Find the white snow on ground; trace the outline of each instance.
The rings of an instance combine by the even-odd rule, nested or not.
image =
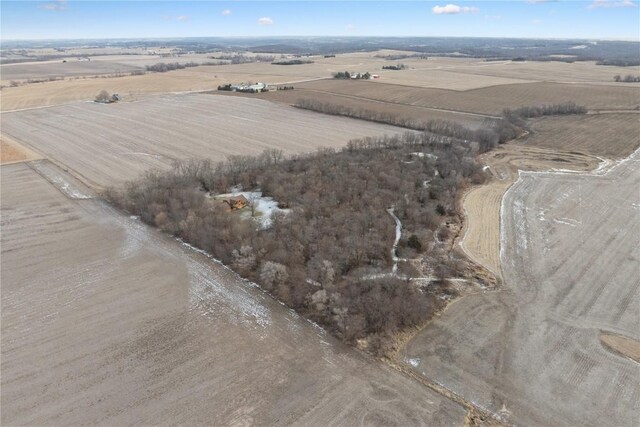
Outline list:
[[[514,218],[518,221],[517,225],[517,236],[516,236],[518,248],[524,252],[527,248],[528,245],[526,227],[526,207],[521,199],[517,199],[513,201],[514,207]]]
[[[391,256],[394,263],[392,269],[392,274],[396,274],[398,267],[398,261],[400,261],[396,254],[397,248],[398,243],[401,237],[401,229],[402,225],[399,219],[394,212],[394,208],[389,208],[387,211],[393,218],[396,224],[396,230],[395,228],[396,233],[395,240],[391,250]]]
[[[573,219],[565,218],[563,218],[555,219],[555,217],[553,221],[560,224],[568,225],[572,227],[576,227],[576,226],[581,224],[581,222]]]
[[[411,359],[407,359],[407,361],[411,366],[416,367],[420,364],[420,358],[413,358]]]
[[[75,185],[70,182],[60,173],[60,174],[51,169],[48,164],[40,162],[32,162],[32,167],[46,179],[67,196],[73,199],[90,199],[94,197],[84,193]]]
[[[263,197],[261,191],[256,191],[250,192],[240,191],[240,187],[232,187],[231,193],[217,195],[213,197],[222,199],[241,195],[245,197],[250,204],[255,204],[256,215],[253,219],[260,224],[261,229],[265,229],[270,227],[272,222],[272,218],[275,213],[289,213],[291,209],[282,209],[278,207],[278,202],[271,197]],[[250,216],[250,208],[246,210]]]

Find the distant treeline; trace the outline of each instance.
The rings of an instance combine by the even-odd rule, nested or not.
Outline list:
[[[217,65],[238,64],[250,63],[259,62],[273,62],[276,58],[276,56],[270,55],[254,55],[250,56],[242,54],[223,54],[221,55],[208,57],[211,59],[215,59],[221,61],[217,63]]]
[[[596,65],[612,66],[627,67],[636,66],[640,66],[640,59],[636,59],[634,60],[604,60],[598,61],[597,60]]]
[[[428,60],[428,56],[423,54],[419,54],[417,53],[415,54],[399,54],[379,55],[375,55],[376,58],[379,58],[387,60],[394,60],[392,61],[412,58]]]
[[[427,133],[409,132],[402,136],[357,139],[341,150],[320,149],[317,153],[286,158],[280,150],[269,150],[258,156],[232,156],[227,162],[187,161],[176,163],[172,171],[149,171],[143,178],[127,184],[125,190],[109,192],[108,197],[121,208],[211,254],[244,277],[255,282],[278,299],[350,344],[365,338],[371,352],[384,355],[397,331],[425,323],[443,303],[442,296],[448,291],[445,278],[459,276],[465,264],[444,242],[450,238],[448,223],[458,221],[457,202],[462,188],[469,182],[481,183],[486,179],[481,166],[474,159],[478,152],[474,145]],[[207,197],[205,191],[221,193],[238,184],[247,190],[260,188],[264,193],[290,208],[289,213],[276,215],[269,229],[260,229],[252,220],[241,220]],[[393,263],[390,252],[395,238],[395,223],[388,211],[391,207],[402,223],[403,235],[399,244],[400,256],[424,259],[431,275],[441,278],[423,291],[413,283],[390,271]],[[401,271],[417,273],[406,262]]]
[[[408,69],[408,66],[404,64],[399,64],[395,65],[387,65],[382,67],[383,70],[403,70]]]
[[[165,63],[161,62],[154,65],[148,65],[145,67],[146,71],[151,72],[165,72],[199,66],[201,64],[194,62],[180,63],[176,62],[172,63]]]
[[[487,151],[499,143],[503,143],[522,135],[527,128],[525,119],[550,115],[585,114],[587,109],[572,102],[550,105],[524,107],[513,110],[505,109],[501,119],[495,121],[483,129],[472,130],[454,122],[439,120],[421,121],[405,118],[392,113],[380,112],[364,109],[356,109],[338,104],[326,103],[311,99],[300,99],[293,105],[299,108],[320,112],[327,114],[344,116],[399,126],[411,129],[429,132],[459,139],[477,142],[481,152]]]
[[[615,82],[622,82],[629,83],[636,82],[640,82],[640,75],[636,76],[632,75],[627,75],[623,77],[619,75],[615,75],[613,79]]]
[[[272,65],[297,65],[310,64],[315,62],[311,60],[291,59],[290,60],[286,60],[276,61],[272,62]]]

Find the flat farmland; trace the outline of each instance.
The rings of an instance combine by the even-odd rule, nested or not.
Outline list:
[[[294,74],[286,75],[278,74],[278,69],[274,66],[271,70],[273,74],[240,73],[234,72],[228,74],[222,73],[221,67],[213,66],[204,66],[163,73],[150,73],[138,76],[111,77],[91,77],[31,84],[15,87],[6,87],[2,89],[2,101],[0,108],[2,112],[22,109],[63,104],[83,100],[93,100],[101,90],[106,90],[111,93],[117,93],[129,100],[137,98],[144,94],[214,90],[220,85],[232,82],[264,81],[274,84],[282,84],[308,79],[309,77]]]
[[[313,90],[352,96],[359,98],[425,107],[493,115],[499,115],[504,108],[514,108],[533,105],[559,103],[572,101],[585,106],[590,109],[634,109],[640,105],[640,87],[634,86],[627,87],[577,84],[537,83],[503,85],[464,91],[455,91],[426,88],[416,88],[365,81],[342,81],[330,79],[299,83],[296,87]]]
[[[38,172],[27,163],[1,166],[2,225],[1,370],[2,425],[253,425],[463,425],[467,410],[416,382],[336,341],[227,269],[168,236],[118,212],[98,199],[72,197],[80,191],[59,192],[61,182],[68,191],[74,180],[46,161],[39,163]]]
[[[489,67],[492,62],[485,62],[488,66],[482,67],[475,66],[461,67],[456,70],[469,74],[504,78],[533,80],[543,82],[554,82],[610,84],[614,84],[613,79],[614,75],[640,75],[640,67],[597,66],[595,62],[579,61],[573,63],[529,61],[520,62],[516,61],[498,61]]]
[[[464,297],[454,303],[427,328],[420,332],[406,347],[405,357],[419,361],[416,371],[450,388],[466,398],[501,415],[506,421],[520,425],[601,425],[636,426],[640,415],[640,369],[639,364],[602,344],[602,332],[628,338],[625,348],[635,348],[639,340],[638,315],[640,311],[640,225],[638,210],[640,203],[640,151],[636,151],[630,158],[610,169],[587,174],[522,172],[518,182],[507,192],[502,205],[502,225],[501,258],[504,281],[504,289]]]
[[[202,94],[182,94],[143,97],[139,101],[108,104],[84,102],[55,107],[2,114],[2,132],[64,165],[97,187],[116,184],[135,177],[145,170],[155,167],[167,168],[174,159],[197,157],[223,161],[228,155],[243,154],[257,154],[268,148],[279,148],[288,153],[300,153],[312,151],[320,147],[342,147],[351,139],[368,136],[401,134],[405,129],[358,120],[318,114],[263,100]]]
[[[313,100],[323,103],[337,105],[358,111],[365,110],[388,114],[401,118],[407,118],[419,122],[434,120],[445,120],[454,121],[473,129],[479,128],[486,124],[487,120],[494,120],[489,117],[480,114],[441,110],[406,104],[397,104],[383,101],[364,99],[360,97],[309,89],[294,89],[296,90],[270,92],[255,94],[250,94],[227,92],[213,92],[220,95],[235,96],[241,96],[251,98],[257,98],[292,105],[296,104],[300,100]]]
[[[640,146],[640,112],[636,113],[618,114],[594,114],[564,117],[546,117],[537,119],[531,123],[533,133],[522,141],[527,145],[567,151],[579,151],[601,156],[612,159],[617,159],[627,157]]]

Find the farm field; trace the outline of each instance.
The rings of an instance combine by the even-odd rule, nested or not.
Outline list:
[[[333,339],[221,265],[169,237],[119,213],[98,199],[91,199],[89,191],[46,160],[35,165],[24,163],[2,166],[0,191],[2,198],[2,378],[2,425],[77,425],[81,424],[128,425],[135,421],[144,424],[226,425],[275,424],[320,425],[463,425],[466,409],[439,395],[414,380],[375,362]]]
[[[640,146],[640,112],[636,113],[618,114],[594,114],[565,117],[547,117],[534,120],[531,125],[533,133],[523,140],[524,144],[531,146],[568,151],[576,151],[588,153],[612,159],[618,159],[627,157]]]
[[[637,363],[606,348],[600,342],[601,330],[638,341],[637,314],[640,310],[639,251],[640,225],[637,220],[640,151],[636,151],[629,159],[612,168],[585,174],[555,173],[522,173],[520,179],[507,193],[502,205],[502,249],[501,256],[504,285],[502,290],[464,297],[451,305],[444,314],[417,335],[405,349],[406,359],[419,360],[416,371],[445,385],[468,399],[501,415],[507,422],[530,425],[599,425],[634,426],[640,415]]]
[[[40,157],[38,154],[30,150],[13,140],[11,140],[5,136],[0,135],[0,164],[6,164],[23,161],[36,159]]]
[[[143,93],[152,93],[211,90],[224,83],[260,81],[272,84],[296,84],[296,88],[301,87],[364,97],[385,101],[488,114],[497,114],[506,106],[514,107],[542,102],[563,102],[569,99],[592,108],[634,108],[640,104],[640,84],[613,83],[613,76],[617,74],[625,75],[634,70],[626,68],[597,66],[592,63],[517,63],[509,61],[487,61],[465,58],[446,58],[432,57],[427,60],[414,58],[392,61],[375,56],[390,54],[384,51],[344,54],[329,58],[312,56],[312,64],[281,66],[265,63],[233,64],[217,66],[204,66],[165,73],[150,73],[140,76],[93,78],[99,75],[112,75],[118,72],[125,74],[159,62],[208,62],[211,55],[188,55],[164,58],[152,55],[128,55],[96,56],[90,61],[70,60],[66,63],[55,61],[0,65],[3,85],[30,78],[66,77],[66,80],[31,84],[15,87],[3,87],[2,111],[48,105],[54,105],[93,98],[102,88],[128,97]],[[335,81],[330,77],[333,73],[344,70],[354,72],[369,72],[380,75],[380,79],[364,82]],[[401,62],[411,69],[400,71],[382,70],[383,65],[392,65]],[[555,81],[566,81],[563,75],[576,75],[572,84],[548,83]],[[301,85],[297,83],[325,79],[317,85]],[[559,79],[554,78],[557,67]]]
[[[564,103],[570,100],[591,109],[634,109],[640,105],[640,87],[632,85],[603,86],[582,84],[535,83],[525,84],[503,85],[460,92],[439,89],[415,88],[365,81],[318,80],[296,84],[296,88],[353,96],[364,99],[400,104],[408,104],[426,107],[494,115],[499,115],[503,109],[542,104]]]
[[[502,200],[505,193],[518,178],[520,170],[527,171],[545,171],[555,169],[565,169],[577,171],[590,171],[596,169],[603,160],[593,155],[559,150],[558,147],[551,149],[542,148],[523,143],[518,142],[505,144],[481,156],[481,160],[492,177],[491,181],[483,185],[471,188],[465,196],[462,202],[465,215],[465,227],[460,244],[466,254],[489,270],[495,275],[501,278],[500,247],[500,213]],[[626,140],[623,145],[618,145],[618,153],[621,153],[626,145]]]
[[[149,168],[170,166],[173,160],[195,157],[223,160],[229,155],[242,154],[258,154],[268,148],[277,148],[289,153],[303,153],[322,147],[342,147],[351,139],[368,136],[397,134],[407,131],[400,128],[347,118],[327,116],[261,100],[200,94],[182,94],[143,97],[139,101],[102,104],[83,102],[62,106],[2,114],[2,132],[31,147],[71,169],[97,188],[117,184],[136,177]]]
[[[524,79],[542,82],[577,83],[613,84],[613,77],[618,74],[623,76],[628,74],[637,75],[640,71],[640,67],[599,66],[590,61],[579,61],[575,63],[527,61],[520,62],[514,61],[497,61],[495,65],[487,66],[493,62],[488,62],[486,67],[468,67],[463,70],[468,74],[516,79]]]
[[[419,122],[433,120],[443,120],[454,121],[472,129],[477,129],[483,126],[487,120],[494,120],[489,117],[473,113],[440,110],[408,104],[395,104],[382,101],[377,101],[353,96],[310,89],[296,89],[285,91],[270,92],[255,94],[239,93],[220,91],[212,92],[219,95],[236,96],[264,99],[270,101],[282,103],[289,105],[294,105],[300,100],[313,100],[323,103],[338,105],[356,110],[366,110],[378,113],[387,113],[399,117],[412,119]]]

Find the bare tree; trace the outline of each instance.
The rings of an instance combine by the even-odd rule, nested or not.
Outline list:
[[[106,103],[110,101],[111,97],[109,93],[105,90],[102,90],[95,98],[95,102]]]

